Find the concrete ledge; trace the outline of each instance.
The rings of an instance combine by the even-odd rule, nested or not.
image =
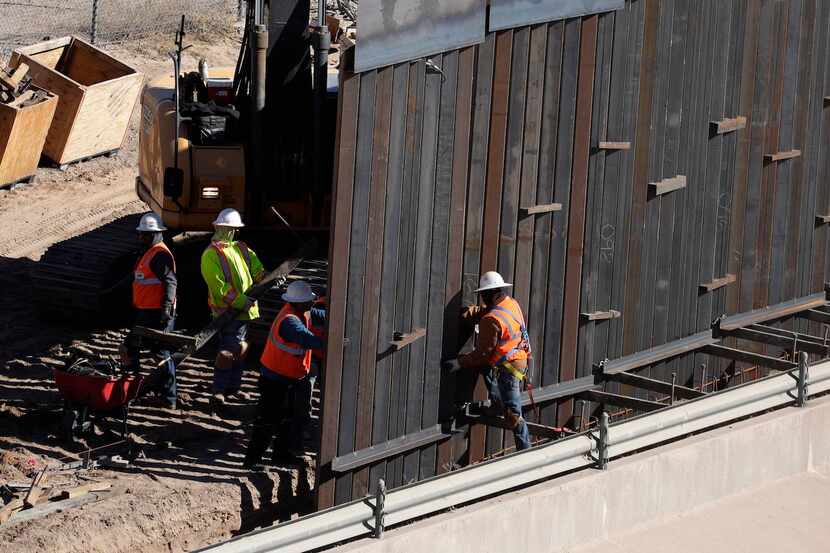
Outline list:
[[[804,409],[789,407],[622,459],[612,460],[606,472],[591,469],[536,485],[520,491],[466,507],[387,532],[382,540],[365,539],[340,547],[337,551],[371,553],[421,553],[425,551],[451,551],[455,553],[491,551],[509,551],[558,552],[630,531],[642,525],[653,524],[721,499],[804,473],[822,471],[826,476],[830,460],[830,396],[814,400]]]

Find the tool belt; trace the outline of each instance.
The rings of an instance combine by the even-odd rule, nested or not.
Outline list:
[[[501,370],[505,370],[513,376],[520,382],[524,381],[527,375],[527,367],[520,369],[508,361],[504,361],[494,366],[493,369],[496,377]]]

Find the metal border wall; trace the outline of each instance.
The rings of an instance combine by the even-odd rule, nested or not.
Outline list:
[[[505,492],[578,469],[594,465],[599,454],[597,438],[586,433],[567,439],[447,474],[390,492],[385,497],[383,518],[387,526],[404,523],[460,505]],[[610,426],[607,438],[608,452],[611,458],[629,454],[693,433],[782,406],[792,405],[799,398],[797,373],[790,371]],[[303,552],[338,544],[347,540],[371,534],[376,524],[375,499],[367,498],[237,538],[200,551],[218,553]],[[808,385],[811,396],[830,390],[830,360],[810,367]]]

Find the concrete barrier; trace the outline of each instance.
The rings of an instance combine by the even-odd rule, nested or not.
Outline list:
[[[342,552],[379,553],[421,553],[427,551],[451,551],[455,553],[476,553],[510,551],[561,552],[583,544],[627,532],[639,526],[656,523],[723,498],[751,490],[782,479],[809,472],[830,473],[830,396],[812,400],[806,408],[788,407],[625,458],[612,460],[607,471],[586,470],[426,519],[400,528],[388,530],[382,540],[364,539],[335,549]]]

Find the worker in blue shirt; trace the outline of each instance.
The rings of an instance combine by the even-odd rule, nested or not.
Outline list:
[[[273,448],[272,459],[273,464],[289,464],[303,455],[303,433],[307,415],[294,409],[295,401],[288,401],[289,414],[285,417],[282,407],[291,396],[301,393],[306,384],[311,367],[312,350],[323,350],[324,339],[312,332],[312,325],[320,326],[325,324],[326,313],[324,309],[312,308],[316,297],[309,284],[303,281],[295,281],[290,284],[281,298],[286,302],[271,327],[261,359],[259,386],[260,395],[254,427],[244,462],[245,468],[252,468],[258,465],[276,432],[277,438]]]

